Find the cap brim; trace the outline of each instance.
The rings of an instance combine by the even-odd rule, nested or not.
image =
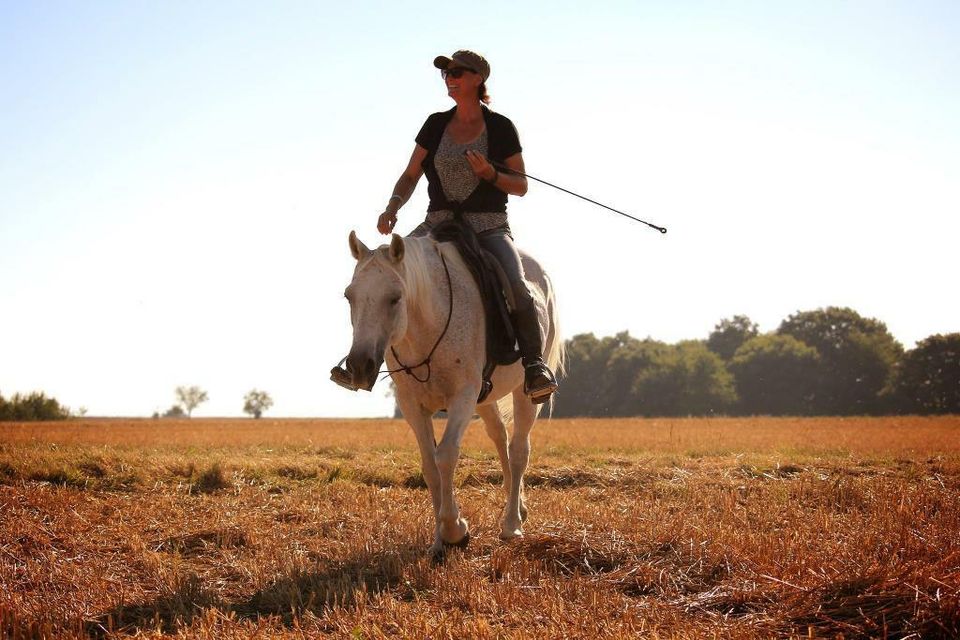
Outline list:
[[[434,66],[439,69],[444,70],[449,68],[450,64],[454,63],[459,66],[469,70],[482,76],[480,72],[472,66],[464,63],[462,61],[445,56],[439,56],[434,59]]]

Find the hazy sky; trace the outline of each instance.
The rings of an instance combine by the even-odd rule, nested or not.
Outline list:
[[[427,114],[452,107],[431,59],[463,47],[480,51],[490,60],[492,106],[516,122],[529,172],[670,228],[667,236],[539,184],[508,204],[516,241],[546,264],[558,290],[564,334],[620,332],[669,341],[706,337],[720,318],[747,313],[766,332],[795,311],[840,304],[881,320],[906,347],[933,333],[960,331],[960,305],[955,290],[960,201],[960,5],[956,2],[486,2],[481,4],[325,2],[0,2],[0,393],[41,390],[94,415],[146,415],[171,406],[177,384],[199,384],[211,397],[194,415],[241,415],[243,393],[255,387],[271,392],[276,404],[268,415],[383,415],[391,409],[384,382],[371,394],[343,391],[328,381],[328,371],[349,349],[351,333],[343,290],[354,268],[345,239],[352,228],[370,245],[381,242],[374,225],[413,149],[413,139]],[[401,213],[398,231],[407,233],[423,218],[427,200],[425,179]]]

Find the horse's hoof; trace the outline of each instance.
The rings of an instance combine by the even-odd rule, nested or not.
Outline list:
[[[507,541],[515,539],[523,536],[523,533],[521,529],[517,528],[512,530],[502,530],[499,536],[501,541]]]
[[[454,543],[443,542],[443,547],[448,549],[453,548],[462,549],[466,549],[471,539],[471,535],[468,530],[463,537],[458,541]]]
[[[448,552],[453,549],[465,549],[468,545],[472,536],[468,531],[460,540],[454,543],[449,543],[444,541],[439,545],[434,544],[429,550],[430,560],[435,565],[440,565],[444,564],[448,556]]]

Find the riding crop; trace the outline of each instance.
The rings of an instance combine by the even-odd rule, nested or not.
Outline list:
[[[667,229],[665,228],[640,219],[627,213],[621,211],[559,186],[520,171],[512,169],[501,163],[490,160],[489,162],[497,168],[512,173],[537,181],[584,200],[646,225],[661,232],[663,234],[667,233]]]

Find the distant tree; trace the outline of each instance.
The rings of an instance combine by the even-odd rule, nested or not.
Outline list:
[[[192,411],[200,404],[208,400],[207,393],[197,386],[192,386],[188,387],[182,386],[178,386],[175,391],[178,401],[186,411],[188,417],[192,417]]]
[[[70,417],[70,412],[55,399],[47,396],[42,392],[32,392],[25,395],[16,393],[7,401],[0,394],[0,421],[33,421],[62,420]]]
[[[744,343],[735,353],[728,366],[734,377],[738,398],[738,412],[747,414],[788,415],[807,415],[812,413],[814,396],[818,385],[819,355],[815,349],[789,335],[768,334],[755,337]]]
[[[848,308],[830,307],[813,311],[797,312],[782,322],[777,333],[781,335],[789,335],[816,349],[820,357],[818,384],[812,402],[812,410],[818,414],[853,414],[876,413],[883,407],[880,393],[890,382],[894,365],[903,352],[903,348],[888,331],[885,324],[877,320],[860,316],[856,311]]]
[[[896,367],[892,389],[893,394],[901,411],[929,414],[960,413],[960,332],[943,335],[939,334],[931,336],[919,342],[915,348],[906,352]]]
[[[244,404],[243,411],[248,414],[252,415],[256,419],[261,418],[262,413],[273,406],[273,401],[267,392],[261,391],[254,389],[247,393],[244,399]]]
[[[637,398],[642,416],[704,415],[727,412],[737,401],[733,378],[718,355],[709,350],[702,341],[684,341],[661,353],[657,359],[638,373],[633,385],[633,391]]]
[[[167,418],[181,418],[187,415],[183,408],[180,405],[174,404],[165,412],[162,417]]]
[[[725,361],[729,361],[741,345],[758,335],[758,325],[744,315],[735,315],[732,319],[723,319],[716,325],[707,340],[707,346],[710,350],[718,355]]]
[[[601,341],[592,333],[576,335],[565,342],[566,354],[566,376],[563,381],[563,389],[555,395],[553,415],[559,417],[593,415],[597,405],[596,397],[601,393],[599,379],[610,355],[610,349],[602,347]]]
[[[558,417],[571,416],[587,416],[625,415],[626,406],[631,402],[631,386],[641,359],[640,348],[641,342],[624,331],[613,336],[599,339],[593,334],[578,334],[566,342],[566,374],[561,385],[561,391],[556,394],[553,415]]]
[[[604,391],[600,398],[607,415],[621,417],[638,415],[644,411],[642,398],[636,393],[634,384],[639,373],[647,370],[661,362],[676,347],[648,338],[641,340],[630,337],[625,333],[617,340],[618,344],[609,357],[607,366],[601,379]]]

